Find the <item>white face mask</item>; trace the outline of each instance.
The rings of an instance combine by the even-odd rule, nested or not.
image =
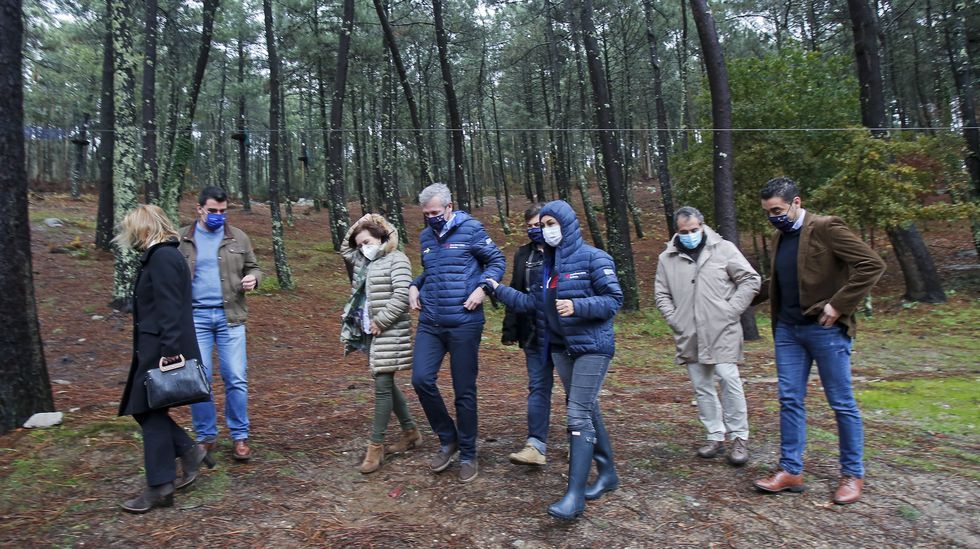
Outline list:
[[[558,225],[554,225],[543,227],[542,232],[544,240],[549,246],[556,247],[558,246],[562,239],[561,227]]]
[[[381,250],[381,246],[378,244],[366,244],[361,246],[361,252],[369,261],[373,260],[377,257]]]

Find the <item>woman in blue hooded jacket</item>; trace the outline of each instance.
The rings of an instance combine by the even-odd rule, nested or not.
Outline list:
[[[562,200],[545,204],[539,214],[546,245],[542,279],[531,283],[529,292],[525,293],[489,280],[497,297],[516,312],[543,311],[536,316],[539,349],[543,357],[551,356],[567,395],[567,427],[569,434],[570,453],[567,492],[562,499],[548,507],[549,515],[566,520],[575,519],[585,511],[585,500],[593,500],[619,487],[611,445],[599,408],[598,396],[614,352],[613,318],[622,304],[623,296],[612,259],[608,254],[584,242],[577,217],[571,206]],[[593,458],[596,462],[597,473],[596,482],[586,485]]]

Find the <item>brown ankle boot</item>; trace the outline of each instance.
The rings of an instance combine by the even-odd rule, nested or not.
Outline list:
[[[377,471],[383,462],[384,450],[383,444],[377,443],[369,443],[367,451],[363,462],[359,467],[359,471],[363,474],[368,474]]]
[[[399,441],[388,447],[388,451],[392,453],[401,453],[421,446],[422,438],[421,434],[417,428],[412,428],[407,430],[402,431]]]

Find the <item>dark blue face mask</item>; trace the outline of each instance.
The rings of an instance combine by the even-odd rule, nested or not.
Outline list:
[[[773,226],[784,233],[792,231],[795,224],[795,222],[789,219],[788,213],[776,216],[769,216],[768,219]]]
[[[427,224],[438,234],[442,232],[447,222],[444,214],[440,214],[440,215],[432,217],[427,217],[426,220]]]
[[[545,244],[541,227],[534,227],[527,230],[527,234],[530,241],[536,244]]]
[[[205,224],[210,231],[215,231],[223,227],[224,223],[225,225],[226,214],[222,213],[208,213],[206,217]]]

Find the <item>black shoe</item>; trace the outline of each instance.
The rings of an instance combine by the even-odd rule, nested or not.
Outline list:
[[[132,513],[141,514],[146,513],[157,507],[170,507],[173,505],[174,483],[170,482],[156,486],[148,486],[135,498],[126,501],[120,504],[123,510]]]
[[[584,493],[593,456],[594,444],[594,434],[584,432],[570,437],[570,456],[568,472],[568,485],[566,493],[562,499],[548,507],[549,515],[564,520],[574,520],[585,511],[585,500]]]
[[[214,467],[216,463],[214,459],[208,452],[204,445],[200,444],[196,444],[182,454],[179,458],[181,463],[182,473],[182,477],[176,481],[175,489],[179,490],[193,483],[199,475],[200,467],[202,461],[209,469]]]

